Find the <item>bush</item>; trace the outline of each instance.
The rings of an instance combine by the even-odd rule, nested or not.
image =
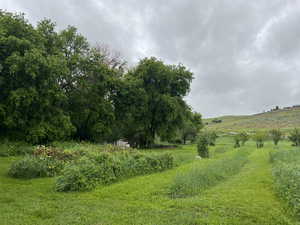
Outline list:
[[[290,131],[289,139],[293,144],[293,146],[300,146],[300,129],[296,128],[291,132]]]
[[[207,137],[208,143],[210,146],[215,146],[216,139],[218,138],[218,137],[215,131],[207,131],[205,132]]]
[[[276,146],[277,144],[278,146],[278,143],[281,139],[283,134],[282,133],[280,130],[281,129],[273,129],[269,131],[271,138]]]
[[[234,143],[234,148],[238,148],[242,145],[240,145],[241,139],[240,135],[238,134],[234,136],[234,141],[235,145]]]
[[[62,168],[63,167],[61,163],[55,160],[46,158],[42,158],[31,156],[25,156],[24,158],[13,163],[10,168],[8,173],[10,177],[21,178],[29,178],[44,177],[48,177],[55,176]]]
[[[198,138],[197,145],[197,147],[198,155],[202,157],[203,158],[209,158],[209,151],[208,147],[209,145],[209,139],[207,133],[201,133]]]
[[[241,144],[244,145],[245,145],[245,144],[249,139],[249,134],[248,136],[247,132],[242,132],[238,135],[240,136]]]
[[[170,188],[170,194],[173,198],[194,196],[209,187],[213,186],[226,179],[233,175],[238,173],[248,160],[247,158],[248,152],[246,151],[238,151],[232,158],[226,159],[218,160],[209,164],[205,169],[197,165],[193,168],[187,172],[179,174],[175,177],[172,184]]]
[[[130,152],[122,151],[124,152],[112,153],[105,152],[96,154],[92,154],[88,156],[89,158],[84,157],[78,161],[71,163],[69,163],[63,171],[61,176],[56,180],[56,191],[83,191],[92,189],[97,183],[102,184],[109,184],[117,181],[121,179],[138,175],[148,174],[154,172],[162,171],[173,167],[173,158],[170,154],[148,155],[135,152]]]
[[[242,144],[242,146],[249,140],[249,136],[246,132],[242,132],[240,133],[239,133],[234,136],[234,140],[235,144],[234,147],[237,148],[241,147]]]
[[[95,164],[94,162],[84,157],[75,163],[70,163],[63,169],[62,174],[61,176],[60,176],[56,179],[55,188],[56,191],[85,191],[92,190],[96,185],[99,178],[98,177],[100,173],[99,169]]]

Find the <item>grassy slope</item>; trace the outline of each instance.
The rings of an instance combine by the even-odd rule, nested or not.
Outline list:
[[[289,129],[297,127],[300,127],[300,108],[297,108],[289,110],[282,110],[253,115],[247,116],[229,116],[217,117],[223,121],[222,123],[210,123],[215,118],[208,119],[203,120],[209,123],[208,128],[217,130],[226,131],[238,131],[243,129],[247,130],[262,129],[269,129],[274,128]]]
[[[167,194],[169,186],[176,173],[190,169],[197,162],[204,167],[213,161],[224,157],[233,152],[231,140],[222,139],[216,148],[219,153],[215,153],[213,159],[207,160],[201,160],[190,162],[191,156],[195,154],[195,150],[192,146],[177,152],[185,163],[174,169],[161,173],[137,177],[105,187],[98,187],[95,191],[83,193],[57,193],[52,190],[53,178],[45,178],[29,180],[19,180],[6,177],[7,169],[14,158],[0,158],[0,217],[1,225],[36,224],[103,224],[216,224],[250,224],[270,225],[291,224],[297,224],[287,213],[285,209],[274,193],[273,182],[270,171],[270,165],[268,161],[268,153],[273,147],[270,142],[264,149],[254,149],[254,143],[249,143],[244,147],[252,150],[249,163],[235,176],[197,196],[183,199],[170,199]],[[281,147],[289,147],[288,143],[281,143]],[[222,148],[228,149],[222,154]],[[182,152],[186,150],[186,157]]]

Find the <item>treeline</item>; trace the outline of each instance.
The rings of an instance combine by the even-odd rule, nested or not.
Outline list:
[[[44,20],[33,26],[25,19],[23,14],[16,14],[0,11],[0,137],[5,138],[23,140],[34,144],[38,144],[67,139],[86,140],[98,142],[113,142],[122,138],[127,140],[134,147],[149,147],[153,145],[156,137],[168,141],[193,139],[202,126],[201,115],[193,112],[184,100],[190,89],[193,74],[183,65],[168,65],[154,57],[142,59],[134,68],[126,69],[126,63],[118,57],[115,57],[103,48],[91,46],[85,37],[78,33],[75,27],[69,27],[60,31],[56,31],[55,23],[49,20]]]

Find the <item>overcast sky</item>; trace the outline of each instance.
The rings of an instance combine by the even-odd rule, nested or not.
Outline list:
[[[145,56],[155,56],[168,63],[184,63],[194,74],[191,92],[187,99],[188,103],[205,117],[233,114],[249,114],[259,112],[277,105],[282,106],[300,104],[300,0],[196,0],[150,0],[146,1],[138,0],[0,0],[0,8],[16,12],[24,12],[29,21],[35,23],[44,18],[49,18],[57,23],[58,29],[62,29],[69,25],[73,25],[92,43],[99,43],[107,45],[112,49],[118,52],[132,65]]]

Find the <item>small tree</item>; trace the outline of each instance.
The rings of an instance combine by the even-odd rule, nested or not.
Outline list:
[[[245,132],[241,132],[240,134],[240,138],[242,146],[246,144],[245,143],[249,140],[249,135]]]
[[[208,144],[211,146],[215,146],[216,139],[218,138],[218,137],[215,131],[208,131],[207,130],[206,135],[208,139]]]
[[[264,147],[264,143],[266,139],[266,135],[265,132],[257,132],[253,137],[253,139],[256,143],[257,148],[261,148]]]
[[[234,143],[234,148],[239,148],[241,145],[240,146],[241,138],[240,134],[238,134],[234,136],[234,140],[235,144]]]
[[[201,133],[198,138],[197,147],[198,155],[202,157],[203,158],[209,158],[209,148],[208,150],[209,142],[209,135],[208,137],[207,133]]]
[[[283,134],[282,133],[280,130],[281,129],[273,129],[269,132],[272,139],[275,145],[277,146],[278,143],[281,139]]]
[[[296,128],[292,131],[291,130],[289,137],[288,137],[291,142],[294,143],[291,145],[296,146],[300,146],[300,129]]]

